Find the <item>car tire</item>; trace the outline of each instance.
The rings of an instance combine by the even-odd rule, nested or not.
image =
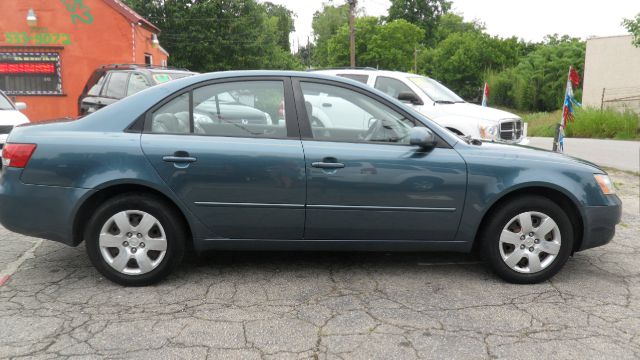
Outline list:
[[[559,205],[545,197],[531,195],[518,197],[499,204],[496,210],[491,213],[488,221],[484,223],[480,238],[483,254],[489,265],[499,277],[511,283],[522,284],[533,284],[545,281],[554,276],[564,265],[572,253],[574,242],[574,236],[572,224],[568,215]],[[531,219],[530,224],[527,219]]]
[[[185,252],[185,226],[181,216],[172,205],[157,197],[135,193],[128,193],[109,199],[98,207],[88,222],[84,235],[88,255],[95,268],[109,280],[124,286],[144,286],[156,283],[163,279],[179,265]]]

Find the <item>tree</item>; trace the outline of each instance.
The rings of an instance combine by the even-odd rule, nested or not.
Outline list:
[[[517,64],[520,49],[519,42],[514,38],[504,40],[497,37],[492,37],[484,33],[472,31],[473,32],[455,33],[451,34],[434,48],[423,50],[418,59],[418,72],[431,76],[449,87],[467,100],[474,100],[479,97],[486,72],[491,69],[500,70]]]
[[[635,19],[626,19],[623,21],[623,25],[634,37],[634,45],[638,47],[640,47],[640,13],[636,15]]]
[[[424,43],[427,45],[434,45],[435,41],[434,34],[442,15],[446,14],[451,8],[451,2],[447,0],[391,0],[391,5],[388,11],[388,15],[387,20],[392,21],[392,20],[403,19],[419,27],[424,30]]]
[[[485,29],[485,25],[478,21],[466,22],[461,15],[453,13],[446,13],[442,15],[434,33],[434,38],[436,44],[444,40],[453,33],[464,33],[469,32],[482,33]]]
[[[140,0],[125,0],[128,5],[162,29],[159,37],[161,44],[171,53],[170,62],[173,66],[182,67],[201,72],[219,70],[246,69],[282,69],[301,68],[299,61],[289,52],[288,35],[285,28],[292,14],[284,8],[268,4],[260,4],[255,0],[234,1],[218,0],[156,0],[152,1]]]
[[[379,30],[380,23],[378,17],[358,17],[355,22],[355,26],[357,30],[356,35],[356,65],[362,67],[376,65],[370,61],[369,51],[372,40]],[[350,52],[349,29],[348,24],[343,24],[327,42],[327,61],[326,65],[332,67],[345,67],[350,65]]]
[[[387,70],[409,71],[413,65],[413,55],[424,35],[424,31],[415,25],[411,24],[404,20],[397,20],[381,24],[380,19],[376,17],[358,17],[355,24],[357,29],[356,44],[356,58],[357,66],[381,68]],[[349,66],[349,25],[344,25],[327,41],[328,59],[328,66],[334,67]]]
[[[315,47],[312,56],[312,61],[314,65],[322,67],[328,66],[330,63],[328,45],[329,47],[329,41],[338,31],[343,25],[348,24],[349,12],[349,4],[335,6],[330,3],[323,5],[322,11],[316,11],[313,16],[312,25],[313,32],[315,43]]]
[[[554,35],[546,37],[543,44],[538,46],[536,50],[523,57],[516,66],[499,73],[490,74],[488,78],[493,94],[498,96],[493,98],[495,104],[515,107],[522,110],[535,111],[547,111],[561,108],[563,101],[569,67],[574,66],[579,73],[583,75],[586,45],[584,41],[566,36],[561,37]],[[576,91],[576,97],[580,98],[581,90]]]
[[[289,37],[291,32],[295,31],[294,20],[294,16],[293,12],[284,6],[271,3],[272,2],[265,2],[264,4],[267,15],[271,17],[273,22],[275,22],[275,26],[277,33],[278,41],[277,41],[281,48],[287,51],[291,51]]]
[[[378,32],[372,38],[367,56],[370,62],[383,69],[396,70],[405,72],[410,71],[413,67],[414,52],[417,51],[418,46],[424,37],[424,30],[404,20],[400,19],[389,22],[380,27]]]

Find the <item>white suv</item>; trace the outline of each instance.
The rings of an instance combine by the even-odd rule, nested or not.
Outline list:
[[[466,102],[452,91],[433,79],[415,74],[371,69],[333,69],[315,71],[319,73],[348,78],[364,83],[406,103],[419,112],[455,133],[462,136],[469,136],[484,140],[525,145],[529,142],[526,136],[526,125],[519,116],[505,111],[473,104]]]

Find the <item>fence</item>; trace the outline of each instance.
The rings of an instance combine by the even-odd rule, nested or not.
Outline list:
[[[640,87],[626,87],[622,88],[602,88],[601,109],[610,108],[620,111],[631,110],[640,114]]]

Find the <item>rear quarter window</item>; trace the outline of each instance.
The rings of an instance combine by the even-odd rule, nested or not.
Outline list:
[[[91,86],[87,93],[87,95],[92,96],[99,96],[101,90],[104,84],[106,78],[106,74],[104,74],[98,78],[97,82],[92,85]]]

